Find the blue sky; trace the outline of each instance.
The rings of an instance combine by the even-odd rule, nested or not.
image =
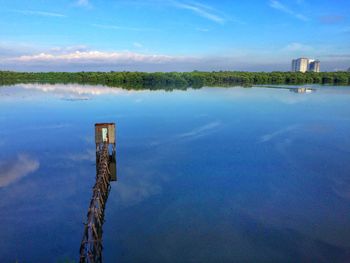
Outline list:
[[[320,59],[322,70],[327,71],[346,69],[350,66],[350,1],[346,0],[252,0],[248,1],[224,0],[219,1],[205,0],[103,0],[59,0],[55,1],[35,0],[0,0],[0,69],[42,71],[58,70],[63,71],[101,70],[176,71],[207,70],[234,70],[257,71],[290,70],[291,59],[302,56]]]

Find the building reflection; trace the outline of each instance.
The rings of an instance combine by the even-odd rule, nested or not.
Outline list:
[[[292,92],[301,94],[306,93],[311,93],[315,91],[315,89],[304,87],[300,87],[296,88],[290,88],[289,90]]]

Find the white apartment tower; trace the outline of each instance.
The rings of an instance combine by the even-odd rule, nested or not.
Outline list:
[[[307,71],[308,69],[309,60],[306,58],[299,58],[297,59],[293,59],[292,62],[292,72],[303,72],[303,73]]]
[[[320,61],[318,60],[309,60],[309,66],[308,71],[313,72],[320,72]]]
[[[292,72],[302,72],[304,73],[308,71],[313,72],[320,72],[320,61],[306,58],[299,58],[297,59],[293,59],[292,62]]]

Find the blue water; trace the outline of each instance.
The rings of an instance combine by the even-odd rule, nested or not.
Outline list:
[[[0,234],[1,238],[0,262],[62,262],[66,259],[78,261],[83,228],[95,178],[94,124],[98,122],[115,122],[117,126],[117,147],[118,181],[113,183],[106,209],[103,240],[105,262],[350,262],[350,87],[329,87],[312,86],[314,92],[297,93],[284,87],[220,88],[167,92],[163,91],[130,91],[99,86],[23,84],[0,88]]]

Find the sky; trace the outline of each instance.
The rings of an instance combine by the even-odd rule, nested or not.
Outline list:
[[[40,0],[0,0],[0,70],[35,71],[158,71],[229,70],[252,71],[289,71],[292,58],[305,57],[321,60],[321,71],[347,70],[350,66],[350,0],[251,0],[247,1],[229,0],[103,0],[58,0],[54,1]]]

